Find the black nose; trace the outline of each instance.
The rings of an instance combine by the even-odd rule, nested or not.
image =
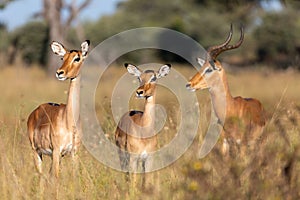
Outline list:
[[[190,88],[191,86],[191,84],[189,82],[187,85],[186,83],[186,88]]]
[[[58,71],[56,72],[57,76],[59,76],[65,73],[63,72],[65,71]]]
[[[137,95],[142,95],[143,94],[143,90],[138,90],[136,91]]]
[[[136,93],[139,97],[141,95],[144,94],[144,90],[137,90]]]

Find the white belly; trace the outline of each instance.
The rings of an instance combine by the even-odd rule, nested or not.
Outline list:
[[[42,154],[48,155],[52,155],[52,149],[41,149],[39,150],[43,153]]]

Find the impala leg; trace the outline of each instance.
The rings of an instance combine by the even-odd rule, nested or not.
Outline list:
[[[229,155],[229,144],[227,139],[225,138],[223,138],[222,149],[222,154],[226,156]]]
[[[34,154],[34,162],[36,167],[39,174],[42,174],[42,154],[35,151]]]
[[[76,177],[79,167],[78,160],[78,154],[74,152],[72,152],[72,162],[73,176]]]
[[[72,156],[77,156],[77,153],[79,149],[81,141],[82,133],[82,125],[80,119],[76,126],[73,127],[73,137],[72,141],[73,145],[72,150]]]
[[[51,183],[52,183],[51,187],[51,191],[54,196],[54,199],[60,199],[58,198],[59,190],[59,183],[58,179],[59,175],[60,153],[59,148],[55,148],[53,149],[52,158],[51,175]]]
[[[143,188],[144,188],[151,191],[152,190],[153,190],[155,185],[157,186],[159,185],[155,183],[154,178],[154,172],[152,172],[153,164],[154,161],[152,156],[150,155],[151,156],[146,155],[148,156],[144,159],[144,172],[143,176],[144,176],[143,184]]]
[[[147,160],[146,159],[142,159],[141,163],[142,167],[142,175],[141,173],[142,179],[142,188],[145,189],[146,175],[146,162]]]
[[[129,182],[130,181],[129,166],[130,159],[130,155],[127,151],[123,151],[120,149],[118,149],[119,156],[120,162],[121,167],[122,171],[126,172],[125,178],[126,182]]]
[[[38,195],[40,199],[43,199],[44,189],[44,178],[42,172],[42,153],[40,153],[34,150],[34,158],[33,156],[35,166],[39,174],[39,191]]]
[[[138,159],[135,155],[131,155],[129,160],[129,164],[130,170],[129,168],[130,174],[129,172],[130,176],[130,193],[134,196],[135,196],[137,189],[137,178],[138,166],[139,162],[138,164]]]
[[[78,177],[79,174],[78,173],[79,170],[78,149],[80,145],[81,133],[81,124],[79,121],[78,126],[79,129],[77,131],[76,127],[73,127],[74,129],[73,142],[72,140],[73,144],[71,155],[72,157],[72,164],[73,178]]]
[[[73,197],[71,198],[76,199],[76,196],[75,196],[78,190],[79,192],[80,188],[80,185],[78,177],[80,176],[79,173],[79,158],[77,153],[75,152],[77,151],[72,151],[71,155],[72,159],[72,186],[73,184],[72,189],[72,193]]]
[[[59,174],[59,162],[60,154],[59,149],[53,149],[52,159],[52,163],[51,172],[52,177],[58,178]]]
[[[126,151],[124,151],[120,149],[118,149],[119,158],[122,171],[127,172],[129,171],[129,166],[130,156],[128,152]]]
[[[137,189],[136,185],[137,186],[136,182],[137,180],[137,174],[134,172],[132,172],[128,174],[129,176],[129,195],[131,198],[135,196],[136,196]]]
[[[229,152],[230,148],[229,144],[228,139],[226,136],[226,134],[224,130],[223,129],[220,135],[222,140],[221,152],[223,156],[229,156]]]
[[[264,127],[258,126],[253,126],[251,130],[251,135],[253,135],[253,137],[248,140],[247,143],[247,153],[252,154],[256,154],[259,149],[261,143],[263,130]]]
[[[80,189],[79,180],[78,182],[79,172],[79,159],[78,152],[80,145],[82,129],[81,126],[82,125],[80,120],[79,120],[76,127],[73,127],[73,145],[71,154],[72,158],[72,171],[74,187],[74,191],[73,193],[75,196],[76,192]],[[76,198],[74,195],[74,199]]]

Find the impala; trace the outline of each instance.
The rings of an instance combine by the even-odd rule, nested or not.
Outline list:
[[[136,92],[136,97],[145,99],[144,112],[134,110],[127,113],[120,119],[118,126],[115,132],[115,140],[116,144],[119,148],[119,156],[122,170],[127,172],[131,171],[136,172],[142,172],[143,174],[147,171],[151,170],[152,159],[149,157],[149,153],[155,151],[157,147],[157,137],[154,129],[155,113],[155,101],[157,80],[165,76],[169,73],[171,66],[168,64],[161,66],[157,72],[153,70],[146,70],[143,72],[137,67],[131,64],[124,64],[130,74],[138,77],[140,85]],[[143,186],[145,182],[145,178],[143,178]]]
[[[198,58],[198,63],[202,66],[200,71],[195,74],[186,85],[186,88],[192,91],[200,89],[208,89],[212,99],[212,103],[215,114],[224,125],[221,135],[223,138],[222,153],[227,155],[230,149],[230,144],[236,144],[239,146],[242,144],[248,144],[246,146],[251,144],[258,139],[261,132],[265,124],[265,118],[263,106],[258,100],[252,98],[232,97],[228,85],[225,71],[220,62],[216,60],[217,56],[221,53],[225,51],[237,48],[242,44],[244,37],[243,27],[241,30],[240,40],[234,45],[229,45],[232,37],[232,25],[230,32],[225,42],[222,44],[210,47],[207,51],[207,55],[205,60]],[[226,102],[225,117],[223,113],[222,107]],[[225,91],[225,99],[221,98],[221,91]],[[222,121],[222,115],[225,120]]]
[[[39,106],[29,115],[27,123],[28,134],[31,145],[34,152],[35,164],[39,173],[42,174],[42,161],[43,155],[47,155],[52,156],[52,161],[51,172],[52,176],[58,177],[60,157],[70,153],[74,156],[80,144],[81,134],[79,115],[79,104],[80,82],[80,69],[84,60],[87,56],[89,45],[89,40],[87,40],[81,44],[81,50],[68,50],[61,44],[57,42],[51,42],[51,48],[54,53],[62,57],[63,63],[61,67],[56,72],[57,79],[62,81],[70,79],[70,86],[67,100],[67,104],[46,103]]]

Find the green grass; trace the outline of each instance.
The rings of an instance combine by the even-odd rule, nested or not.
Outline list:
[[[2,94],[0,100],[0,193],[1,199],[127,199],[254,199],[297,199],[300,195],[300,163],[300,142],[299,138],[300,120],[300,74],[296,72],[270,72],[258,69],[256,71],[242,70],[228,75],[231,90],[233,95],[258,98],[266,109],[269,119],[264,133],[263,142],[255,151],[243,157],[227,160],[219,154],[218,146],[206,157],[200,160],[196,159],[196,153],[209,123],[210,115],[210,99],[207,91],[197,91],[199,106],[204,114],[200,116],[199,128],[197,137],[192,145],[183,156],[171,165],[157,172],[153,172],[155,177],[160,176],[156,181],[155,190],[144,192],[137,189],[134,193],[126,182],[124,174],[103,165],[90,155],[82,145],[79,152],[79,170],[76,176],[72,173],[72,160],[69,156],[62,158],[59,182],[55,187],[48,183],[48,172],[51,162],[50,157],[45,157],[43,168],[46,178],[44,192],[40,194],[39,176],[34,167],[32,153],[26,131],[26,124],[27,118],[31,111],[40,104],[46,102],[65,102],[67,95],[68,83],[58,81],[53,77],[48,77],[44,72],[37,68],[29,68],[13,67],[0,70],[0,90]],[[113,136],[116,124],[111,117],[110,103],[111,91],[119,77],[127,71],[123,68],[116,68],[112,67],[105,74],[96,94],[97,102],[96,106],[98,117],[109,139],[113,140]],[[172,139],[180,121],[179,117],[178,103],[174,95],[158,88],[157,102],[165,106],[168,116],[165,127],[160,135],[160,146],[164,145]],[[196,70],[178,66],[173,66],[188,78],[194,74]],[[131,102],[131,108],[142,109],[142,103],[132,97]]]

